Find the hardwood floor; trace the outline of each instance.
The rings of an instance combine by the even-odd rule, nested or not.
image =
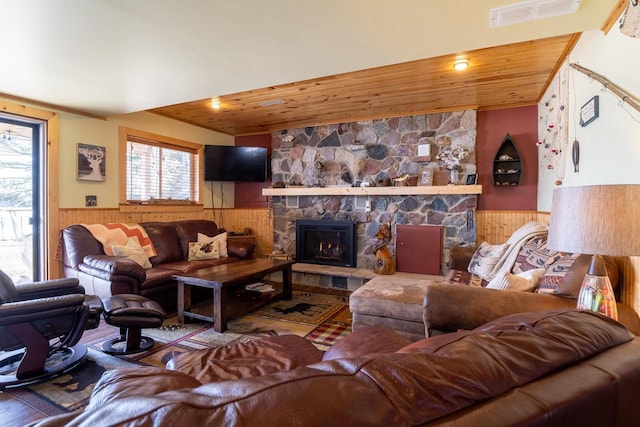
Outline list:
[[[31,404],[5,392],[0,392],[0,425],[7,427],[21,427],[30,423],[46,417],[44,413],[36,407],[32,406]],[[109,325],[102,320],[99,327],[94,329],[85,331],[80,341],[82,343],[88,343],[111,334],[117,334],[117,328]]]

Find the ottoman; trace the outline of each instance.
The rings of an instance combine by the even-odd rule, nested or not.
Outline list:
[[[120,328],[120,336],[102,343],[102,349],[106,354],[123,355],[145,351],[153,347],[154,340],[141,334],[141,328],[153,328],[161,326],[167,314],[158,303],[141,296],[132,294],[118,294],[103,300],[103,315],[106,323]]]
[[[396,278],[391,276],[373,278],[351,294],[349,298],[349,305],[352,316],[352,327],[354,331],[365,326],[380,325],[386,326],[412,341],[417,341],[426,337],[426,332],[423,320],[423,305],[425,290],[428,285],[434,283],[432,280],[424,279]]]

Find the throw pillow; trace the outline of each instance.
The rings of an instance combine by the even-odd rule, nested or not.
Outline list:
[[[450,269],[445,276],[444,283],[454,284],[467,285],[469,281],[471,274],[466,271],[454,269]]]
[[[111,248],[115,257],[123,257],[131,260],[137,263],[145,269],[151,268],[152,266],[150,262],[145,253],[144,249],[136,240],[132,239],[128,239],[126,245],[113,245]]]
[[[210,241],[205,243],[189,242],[188,259],[190,261],[196,260],[215,259],[220,259],[219,243],[212,241]]]
[[[541,277],[542,277],[546,270],[545,268],[534,269],[528,270],[519,274],[514,274],[507,272],[500,273],[488,283],[487,288],[497,289],[510,291],[527,292],[531,291],[536,288]]]
[[[545,273],[541,279],[536,290],[536,292],[543,294],[554,294],[559,293],[558,287],[560,282],[571,267],[580,254],[562,253],[559,256],[552,258],[547,263],[547,268]]]
[[[197,239],[198,243],[203,243],[214,242],[218,245],[219,249],[219,253],[220,257],[224,258],[228,257],[227,240],[227,233],[225,232],[219,234],[215,236],[208,236],[204,234],[200,233],[197,234]]]
[[[496,245],[492,245],[484,241],[478,248],[472,257],[468,267],[469,272],[483,278],[490,273],[506,251],[508,246],[507,244]]]

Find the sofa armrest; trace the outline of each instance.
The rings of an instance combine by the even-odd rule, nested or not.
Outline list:
[[[83,261],[78,267],[79,270],[103,279],[111,282],[115,276],[125,276],[133,279],[138,283],[143,283],[146,279],[146,271],[137,263],[129,259],[121,257],[116,257],[105,255],[97,255],[95,256],[89,255],[84,257]]]
[[[426,337],[439,333],[455,332],[460,329],[470,330],[488,322],[507,315],[524,312],[562,308],[575,308],[577,300],[551,295],[547,295],[528,292],[515,292],[460,285],[452,285],[435,283],[426,287],[423,303],[423,319],[425,326]]]
[[[461,246],[457,246],[450,249],[449,253],[449,257],[448,268],[451,270],[456,270],[467,271],[470,261],[477,248],[475,247]]]
[[[247,259],[252,258],[255,251],[256,246],[255,242],[250,241],[245,239],[227,239],[227,247],[228,255],[242,259]]]

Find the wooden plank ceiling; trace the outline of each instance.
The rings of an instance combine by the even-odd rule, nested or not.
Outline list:
[[[160,115],[230,135],[244,135],[266,133],[277,130],[336,123],[466,109],[486,110],[508,108],[536,104],[543,94],[555,73],[579,38],[579,33],[483,49],[342,74],[219,96],[221,108],[217,110],[211,109],[211,98],[148,110]],[[455,71],[452,64],[459,58],[466,58],[470,65],[465,71]],[[279,100],[285,101],[279,104],[262,106]]]

